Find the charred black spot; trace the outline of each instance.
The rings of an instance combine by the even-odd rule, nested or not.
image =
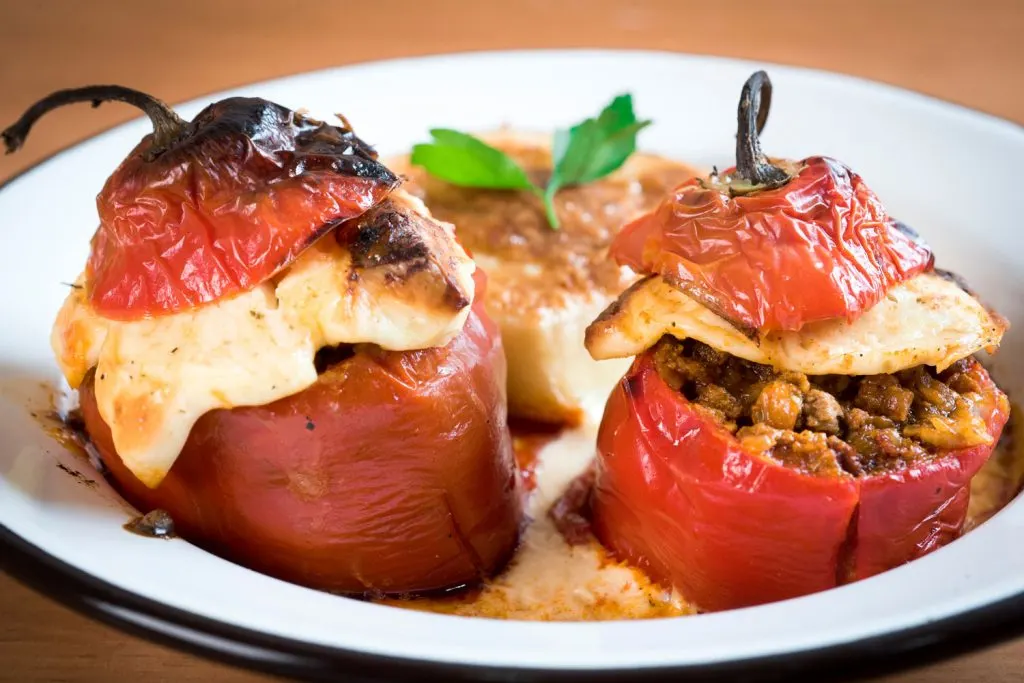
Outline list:
[[[375,180],[393,187],[398,184],[398,177],[377,159],[377,151],[347,127],[331,125],[294,112],[278,104],[260,98],[232,97],[212,104],[206,108],[189,124],[192,135],[181,140],[183,145],[193,145],[204,139],[222,141],[232,139],[251,144],[269,157],[281,161],[289,175],[295,176],[314,170],[331,170],[339,174]]]
[[[392,204],[387,202],[378,209],[373,211],[360,220],[354,230],[338,233],[339,241],[343,241],[349,248],[355,267],[366,269],[406,262],[412,269],[419,270],[425,268],[429,254],[427,246],[417,233],[411,217],[396,210]]]
[[[444,291],[439,293],[444,303],[455,310],[460,310],[470,305],[470,301],[450,273],[458,269],[455,261],[439,261],[452,258],[445,245],[447,239],[441,235],[443,228],[427,218],[406,207],[391,201],[385,201],[359,218],[348,221],[341,225],[334,234],[338,244],[349,251],[352,259],[351,280],[357,280],[359,271],[379,273],[389,285],[403,285],[419,273],[434,270],[443,279]]]

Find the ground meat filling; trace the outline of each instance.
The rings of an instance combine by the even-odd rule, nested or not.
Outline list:
[[[933,367],[920,366],[890,375],[856,376],[825,375],[819,376],[783,371],[734,357],[693,340],[681,341],[665,336],[655,348],[655,364],[664,380],[688,399],[706,409],[748,449],[766,455],[788,467],[823,476],[849,475],[861,476],[898,470],[943,451],[989,443],[991,439],[977,406],[983,400],[980,365],[972,358],[964,359],[938,374]]]

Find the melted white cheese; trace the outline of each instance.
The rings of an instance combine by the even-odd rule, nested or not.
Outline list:
[[[455,312],[449,307],[428,305],[398,288],[384,286],[367,278],[351,279],[351,256],[332,239],[324,239],[306,251],[281,277],[235,297],[191,311],[131,322],[111,321],[100,316],[89,306],[82,288],[73,289],[57,317],[51,340],[59,363],[70,385],[77,389],[90,369],[95,367],[95,392],[100,414],[111,430],[114,444],[125,465],[143,482],[155,488],[172,466],[197,419],[213,409],[266,404],[306,389],[318,379],[313,359],[319,348],[338,344],[373,343],[394,351],[444,346],[462,329],[470,306]],[[463,291],[473,294],[473,262],[458,248],[460,259],[455,271]]]
[[[780,369],[812,374],[865,375],[891,373],[919,365],[935,365],[940,371],[959,359],[998,346],[1007,323],[989,313],[981,303],[954,283],[933,274],[923,274],[892,288],[882,300],[851,323],[841,320],[813,323],[796,332],[774,332],[755,340],[746,336],[728,322],[660,278],[653,277],[628,290],[587,330],[587,348],[596,359],[635,356],[653,345],[666,333],[680,339],[693,338],[734,356]]]

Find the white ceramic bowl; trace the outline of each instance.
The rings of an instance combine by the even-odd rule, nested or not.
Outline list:
[[[813,670],[846,676],[954,653],[1019,631],[1024,623],[1024,502],[1013,503],[980,528],[930,556],[872,579],[809,597],[712,615],[638,622],[534,623],[461,618],[401,610],[319,593],[248,571],[182,542],[156,542],[123,532],[126,511],[106,484],[49,436],[27,413],[42,401],[40,383],[55,383],[59,377],[47,342],[52,318],[84,260],[96,219],[93,200],[104,179],[148,128],[140,119],[73,147],[11,181],[0,192],[1,317],[6,321],[0,348],[0,563],[17,577],[103,620],[179,646],[269,671],[315,677],[341,672],[351,675],[508,679],[576,677],[587,681],[628,670],[631,677],[784,677]],[[915,94],[852,78],[784,67],[662,53],[566,51],[475,54],[384,62],[313,73],[245,87],[231,93],[257,95],[325,117],[340,109],[384,155],[402,151],[437,124],[472,131],[506,123],[543,132],[597,110],[614,93],[632,91],[638,111],[657,123],[642,136],[643,148],[700,163],[727,165],[732,155],[736,99],[742,82],[755,68],[767,67],[776,88],[764,142],[773,154],[797,157],[819,152],[842,159],[863,175],[895,215],[920,230],[939,256],[939,264],[965,275],[982,296],[1012,321],[1024,321],[1024,252],[1020,208],[1024,131],[1016,125]],[[996,380],[1014,397],[1024,395],[1023,323],[1012,329],[993,365]],[[81,470],[97,484],[85,487],[57,466]],[[218,95],[179,108],[189,118]]]

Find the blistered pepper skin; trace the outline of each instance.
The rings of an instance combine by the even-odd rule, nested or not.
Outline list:
[[[961,535],[970,501],[970,481],[992,454],[992,446],[980,446],[951,452],[933,461],[892,474],[870,477],[861,481],[856,531],[857,544],[841,578],[844,582],[867,578],[898,565],[923,556],[947,544]],[[997,441],[1009,415],[1009,409],[1004,396],[1000,393],[986,419],[990,433]],[[998,392],[991,384],[990,390]]]
[[[879,301],[891,287],[933,267],[931,250],[898,229],[862,178],[837,161],[823,157],[811,157],[799,163],[800,172],[781,187],[735,196],[700,179],[688,180],[669,195],[657,208],[628,225],[614,240],[610,251],[619,263],[641,272],[659,275],[740,328],[750,331],[798,330],[806,324],[825,319],[854,319]],[[722,174],[726,178],[736,170],[729,169]]]
[[[0,132],[8,154],[21,148],[36,122],[50,111],[73,103],[118,101],[136,106],[147,114],[153,127],[109,178],[97,198],[100,225],[93,237],[85,272],[86,295],[93,308],[107,319],[127,321],[177,313],[248,291],[275,275],[318,239],[344,220],[355,218],[382,201],[401,181],[377,159],[376,150],[356,136],[347,121],[340,115],[341,125],[329,125],[261,98],[233,97],[210,104],[190,122],[181,119],[167,104],[145,93],[118,85],[93,85],[54,92],[31,105],[17,121]]]
[[[115,453],[108,428],[98,413],[90,382],[81,391],[84,422],[117,488],[140,512],[161,508],[170,513],[180,536],[225,558],[264,573],[313,588],[352,594],[403,594],[447,589],[479,581],[502,568],[516,548],[522,514],[505,408],[505,361],[497,328],[484,314],[480,297],[462,332],[445,347],[408,352],[364,348],[324,373],[313,387],[268,405],[213,411],[200,419],[166,479],[154,490],[133,477]]]
[[[255,98],[230,98],[210,105],[189,124],[183,136],[151,159],[153,136],[148,134],[111,176],[96,199],[100,222],[86,267],[86,287],[91,305],[105,318],[123,320],[176,313],[249,290],[267,280],[338,223],[358,216],[382,201],[399,182],[376,158],[376,153],[349,130],[315,121],[271,102]]]
[[[656,370],[651,351],[639,357],[609,399],[599,433],[596,480],[591,499],[593,532],[615,554],[645,569],[653,579],[673,587],[703,610],[715,611],[773,602],[824,590],[849,581],[866,578],[931,552],[959,536],[965,519],[970,480],[991,453],[991,445],[948,452],[923,465],[892,474],[863,478],[809,476],[749,452],[704,409],[691,403],[665,383]],[[996,441],[1009,414],[1005,397],[979,367],[986,396],[984,418]]]

